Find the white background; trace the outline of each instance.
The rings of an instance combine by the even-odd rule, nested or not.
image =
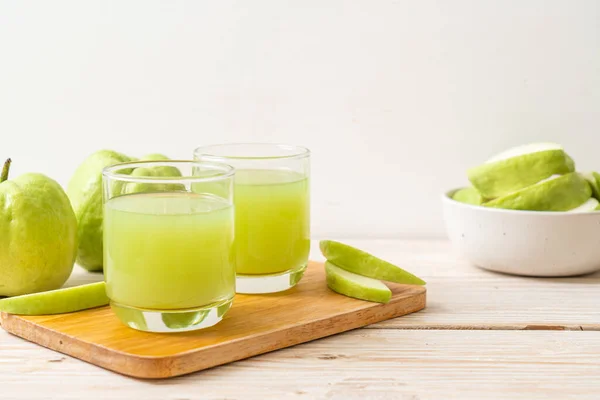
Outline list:
[[[444,235],[439,198],[442,191],[465,183],[465,169],[510,146],[533,141],[557,141],[565,145],[581,169],[600,168],[600,2],[596,0],[534,1],[386,1],[382,0],[212,1],[0,1],[0,158],[13,157],[13,175],[31,171],[43,172],[66,185],[75,167],[91,152],[107,147],[135,156],[160,151],[174,158],[190,158],[194,146],[235,141],[285,142],[309,146],[313,152],[313,237],[327,236],[416,237]]]

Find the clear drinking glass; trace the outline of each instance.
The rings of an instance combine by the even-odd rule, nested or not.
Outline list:
[[[206,328],[219,322],[231,306],[235,293],[234,222],[233,189],[234,169],[228,165],[195,161],[141,161],[114,165],[103,169],[104,231],[104,270],[107,292],[113,310],[122,322],[135,329],[156,332],[177,332]]]
[[[236,268],[237,272],[236,289],[238,293],[267,293],[283,291],[296,285],[303,275],[307,265],[310,246],[310,193],[309,186],[310,164],[310,151],[306,148],[288,145],[248,143],[249,144],[227,144],[199,147],[194,151],[194,158],[201,161],[220,162],[232,165],[236,170],[234,187]]]

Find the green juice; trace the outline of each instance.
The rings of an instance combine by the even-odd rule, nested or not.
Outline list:
[[[234,190],[235,216],[235,238],[237,273],[244,275],[264,275],[281,273],[305,265],[309,259],[310,238],[309,180],[304,175],[288,170],[242,170],[236,170]]]
[[[106,202],[104,213],[104,269],[108,296],[112,302],[131,307],[158,310],[190,309],[232,299],[235,293],[235,263],[233,227],[234,221],[234,208],[225,201],[215,196],[181,192],[134,194],[112,198]]]

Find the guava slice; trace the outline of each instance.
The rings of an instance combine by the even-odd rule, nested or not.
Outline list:
[[[589,199],[586,202],[579,206],[575,208],[568,211],[566,212],[573,213],[590,212],[595,211],[600,209],[600,202],[595,198],[593,197]]]
[[[469,204],[476,205],[480,205],[483,203],[483,199],[480,193],[473,187],[463,188],[456,191],[452,197],[453,200],[464,203]]]
[[[593,197],[597,199],[598,200],[600,200],[600,173],[596,172],[590,172],[582,174],[586,180],[587,180],[591,187]]]
[[[102,306],[107,305],[109,302],[105,289],[105,282],[98,282],[79,286],[25,295],[6,298],[0,300],[0,312],[23,315],[46,315],[67,313]]]
[[[553,175],[560,175],[575,172],[575,165],[573,161],[559,144],[553,143],[532,143],[507,150],[491,158],[482,165],[469,169],[467,173],[469,180],[485,199],[493,199],[504,196],[537,183]]]
[[[507,195],[482,204],[487,207],[517,210],[542,211],[567,211],[580,206],[588,200],[591,196],[591,190],[590,186],[580,173],[571,173],[560,176],[553,176],[528,187]]]
[[[397,266],[356,248],[336,241],[326,240],[320,241],[320,249],[323,255],[326,259],[340,268],[363,276],[381,280],[405,284],[425,285],[425,281]]]
[[[369,301],[382,303],[386,303],[390,301],[392,295],[391,291],[385,284],[378,280],[355,274],[338,267],[330,262],[326,262],[325,265],[327,284],[329,288],[338,293],[346,296]]]

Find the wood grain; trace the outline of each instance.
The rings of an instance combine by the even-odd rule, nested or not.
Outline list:
[[[108,307],[61,315],[23,317],[5,314],[1,315],[3,328],[16,335],[58,351],[123,374],[145,378],[160,378],[176,376],[212,367],[331,335],[420,310],[425,306],[425,287],[390,284],[393,293],[392,300],[385,305],[357,300],[336,294],[326,287],[323,266],[319,263],[311,263],[304,278],[299,285],[287,292],[267,295],[237,295],[234,306],[221,323],[214,327],[199,331],[174,334],[160,334],[136,331],[122,325]]]
[[[424,312],[405,318],[386,321],[370,326],[376,328],[424,329],[496,329],[511,330],[515,329],[580,330],[600,330],[600,284],[596,283],[594,277],[589,277],[587,282],[579,281],[575,278],[561,282],[550,279],[524,279],[504,276],[496,279],[451,278],[432,279],[428,281],[428,307]]]
[[[157,400],[226,399],[230,400],[279,399],[366,399],[389,400],[462,399],[466,400],[499,399],[529,400],[538,399],[563,399],[596,400],[600,391],[600,336],[595,332],[520,331],[437,331],[361,329],[266,354],[193,374],[167,380],[153,381],[128,378],[34,345],[23,347],[20,338],[0,336],[0,398],[12,400],[33,400],[53,398],[70,399],[134,399]]]

